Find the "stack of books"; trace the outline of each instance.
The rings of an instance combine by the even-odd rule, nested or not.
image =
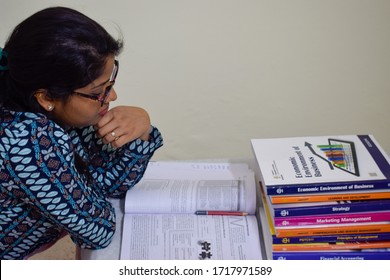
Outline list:
[[[259,180],[260,184],[258,216],[261,222],[265,244],[267,259],[316,259],[320,260],[331,259],[390,259],[390,159],[372,135],[344,135],[342,136],[303,137],[268,139],[252,139],[251,142],[260,176]]]

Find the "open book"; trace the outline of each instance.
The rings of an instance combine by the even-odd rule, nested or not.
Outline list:
[[[177,162],[150,162],[142,180],[127,193],[125,204],[125,212],[122,236],[121,259],[144,259],[165,260],[180,259],[237,259],[241,260],[250,259],[262,259],[258,221],[255,216],[256,208],[256,186],[253,171],[245,164],[221,163]],[[226,211],[228,215],[196,215],[195,211],[217,211]],[[234,215],[243,212],[249,215]]]

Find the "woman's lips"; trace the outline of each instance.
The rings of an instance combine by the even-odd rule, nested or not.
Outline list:
[[[107,106],[105,109],[99,112],[99,115],[102,117],[107,113],[109,108]]]

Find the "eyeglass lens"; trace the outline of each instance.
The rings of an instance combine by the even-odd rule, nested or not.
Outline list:
[[[112,74],[110,78],[110,85],[107,86],[104,93],[103,97],[101,100],[101,106],[103,106],[107,99],[112,89],[116,79],[118,72],[119,67],[119,63],[116,59],[114,63],[114,68]]]

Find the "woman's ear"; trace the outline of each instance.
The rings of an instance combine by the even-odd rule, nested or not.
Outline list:
[[[37,100],[37,101],[41,106],[43,109],[49,112],[53,111],[53,110],[55,106],[52,98],[50,98],[47,94],[47,90],[43,89],[40,89],[35,92],[34,96]]]

